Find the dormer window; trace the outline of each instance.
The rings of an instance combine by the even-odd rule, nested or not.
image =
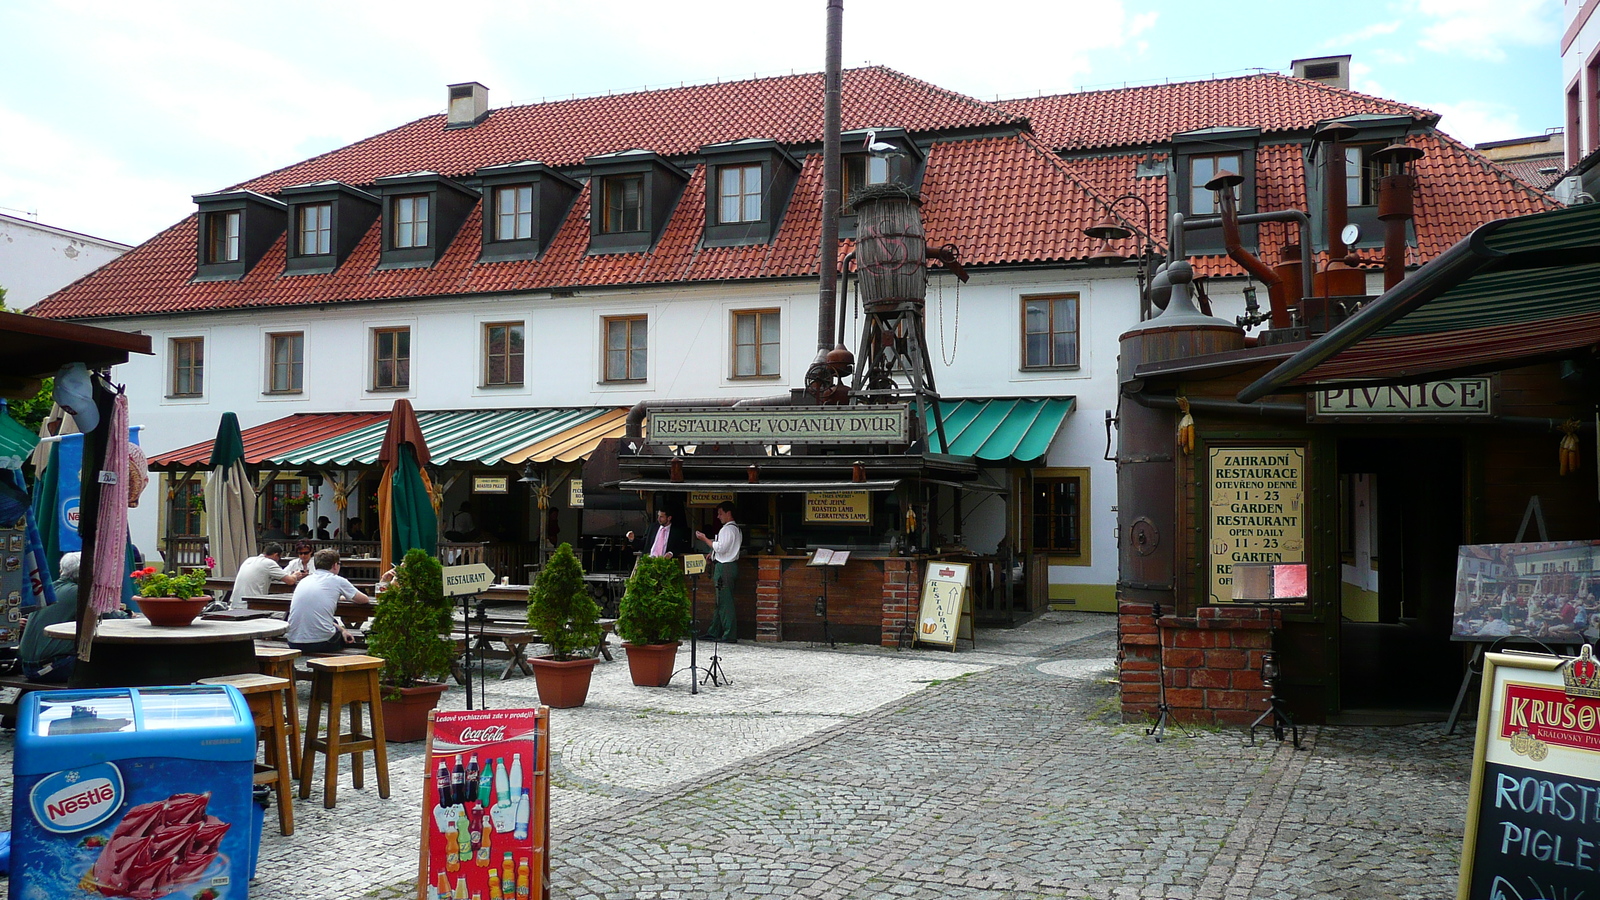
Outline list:
[[[441,258],[478,199],[478,194],[451,180],[430,171],[378,178],[374,184],[383,197],[383,238],[379,269],[409,268],[431,266]]]
[[[555,234],[581,187],[578,183],[536,160],[480,168],[475,173],[481,182],[484,199],[482,214],[483,241],[479,259],[483,262],[537,258]]]
[[[776,142],[763,139],[744,139],[736,141],[704,146],[700,151],[705,158],[706,222],[702,244],[709,247],[765,244],[773,240],[800,170],[800,164]]]
[[[428,246],[429,216],[429,195],[397,196],[392,202],[393,227],[392,232],[392,248],[403,249],[424,247]]]
[[[858,153],[845,157],[843,168],[842,194],[846,199],[855,191],[865,186],[886,183],[889,179],[889,159]]]
[[[654,152],[636,149],[590,157],[584,161],[590,169],[590,253],[647,252],[660,236],[688,179],[687,173]]]
[[[291,226],[286,250],[285,275],[332,273],[341,265],[369,230],[381,210],[378,198],[366,192],[335,181],[325,181],[283,188],[279,195],[289,206]]]
[[[252,191],[238,190],[194,196],[199,212],[195,281],[237,280],[243,277],[261,258],[286,229],[286,206],[277,200]]]
[[[220,263],[235,262],[239,260],[242,212],[237,211],[210,213],[206,218],[208,234],[206,263]]]
[[[605,235],[641,231],[644,184],[644,179],[642,175],[611,176],[602,180],[603,206],[604,214],[601,230]]]
[[[296,216],[297,222],[297,248],[302,255],[328,255],[332,253],[332,203],[315,203],[298,207]]]
[[[529,185],[496,188],[492,194],[495,207],[494,220],[494,240],[499,241],[521,240],[531,238],[533,223],[532,197],[534,189]]]
[[[1173,135],[1173,156],[1176,161],[1172,200],[1176,208],[1191,219],[1219,216],[1220,212],[1215,193],[1204,186],[1225,170],[1245,179],[1233,189],[1238,213],[1245,214],[1256,212],[1256,154],[1260,136],[1259,128],[1214,127]],[[1200,255],[1219,254],[1225,250],[1222,230],[1219,222],[1215,226],[1186,230],[1185,244],[1188,252]],[[1247,249],[1256,249],[1257,225],[1245,224],[1240,227],[1241,243]]]
[[[1313,142],[1307,149],[1305,175],[1308,207],[1311,211],[1313,243],[1315,250],[1325,250],[1328,245],[1326,222],[1328,163],[1331,153],[1330,146],[1337,147],[1344,164],[1342,189],[1346,200],[1346,224],[1356,226],[1357,239],[1347,245],[1350,249],[1382,247],[1384,240],[1384,229],[1378,217],[1377,196],[1379,169],[1370,156],[1394,142],[1403,141],[1415,123],[1409,116],[1397,115],[1357,114],[1318,122],[1312,130],[1326,135],[1330,126],[1345,126],[1343,138],[1335,143]],[[1407,226],[1407,243],[1415,246],[1415,231]]]
[[[719,223],[724,224],[753,222],[761,220],[762,168],[759,164],[720,166],[718,174]]]
[[[856,218],[849,199],[855,192],[872,185],[898,183],[905,185],[914,192],[919,190],[924,154],[902,127],[880,127],[850,131],[841,135],[841,193],[840,238],[855,237]]]

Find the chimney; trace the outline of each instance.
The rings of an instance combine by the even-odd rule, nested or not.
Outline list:
[[[482,121],[488,114],[488,88],[480,83],[473,82],[448,85],[447,121],[445,126],[447,129],[470,128]]]
[[[1332,87],[1348,90],[1350,86],[1349,71],[1351,55],[1310,58],[1294,60],[1291,65],[1293,77],[1317,81]]]

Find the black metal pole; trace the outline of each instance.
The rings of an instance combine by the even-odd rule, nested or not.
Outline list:
[[[841,91],[842,0],[827,0],[824,88],[823,191],[822,195],[820,252],[819,257],[819,299],[817,361],[821,361],[838,340],[834,332],[835,292],[838,261],[840,195]]]
[[[464,650],[462,667],[465,678],[467,693],[467,707],[469,711],[474,709],[472,684],[473,676],[471,663],[472,655],[472,642],[470,604],[470,595],[462,595],[463,615]]]

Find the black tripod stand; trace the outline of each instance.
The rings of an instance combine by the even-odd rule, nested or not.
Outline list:
[[[713,639],[712,654],[701,682],[709,681],[715,686],[720,686],[731,683],[722,667],[720,659],[720,640]],[[722,585],[720,573],[714,580],[714,590],[720,592]]]
[[[1164,642],[1162,638],[1160,620],[1163,614],[1161,604],[1157,601],[1152,604],[1152,619],[1156,629],[1157,645],[1158,703],[1158,715],[1155,721],[1146,731],[1146,735],[1152,735],[1158,744],[1163,738],[1169,721],[1176,723],[1171,714],[1171,708],[1167,701],[1165,682],[1164,651]]]
[[[1270,633],[1273,650],[1263,654],[1261,669],[1262,680],[1269,687],[1268,708],[1252,722],[1250,729],[1250,742],[1254,745],[1256,729],[1270,727],[1275,739],[1281,742],[1284,738],[1286,725],[1291,734],[1294,748],[1301,749],[1298,727],[1286,708],[1284,698],[1278,693],[1282,672],[1277,660],[1278,643],[1282,612],[1274,609],[1274,623]],[[1270,725],[1266,724],[1270,717]]]
[[[699,667],[697,656],[697,646],[699,630],[697,619],[698,586],[699,574],[690,575],[691,593],[691,624],[690,629],[691,665],[685,669],[680,669],[674,672],[672,678],[684,671],[690,672],[691,694],[698,694],[698,687],[708,681],[717,687],[730,682],[721,667],[715,644],[709,667]],[[704,672],[703,678],[699,673]]]

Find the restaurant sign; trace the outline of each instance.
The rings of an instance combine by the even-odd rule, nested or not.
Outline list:
[[[1234,602],[1232,567],[1239,563],[1297,563],[1305,561],[1305,447],[1281,447],[1212,448],[1210,455],[1210,600],[1212,604]]]
[[[842,407],[770,407],[691,409],[656,409],[649,412],[649,441],[654,444],[749,443],[819,444],[904,443],[909,441],[908,409],[904,404]]]
[[[472,480],[472,494],[508,494],[509,478],[502,476],[474,476]]]
[[[732,502],[736,499],[734,493],[730,491],[688,491],[686,506],[698,507],[714,507],[723,502]]]
[[[1399,384],[1340,387],[1315,392],[1312,396],[1311,419],[1380,418],[1385,421],[1448,419],[1454,421],[1492,417],[1494,386],[1492,377],[1472,377],[1405,385]]]
[[[804,523],[859,524],[871,524],[871,507],[870,494],[864,491],[828,491],[824,492],[809,492],[805,494]]]

